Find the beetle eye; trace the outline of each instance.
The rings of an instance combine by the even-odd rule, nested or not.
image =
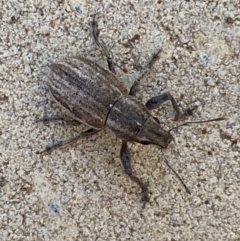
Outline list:
[[[148,141],[141,141],[141,144],[145,145],[149,145],[151,143]]]
[[[159,124],[160,124],[160,122],[158,118],[157,117],[153,117],[154,120]]]

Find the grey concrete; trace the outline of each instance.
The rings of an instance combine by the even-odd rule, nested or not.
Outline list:
[[[0,236],[2,241],[11,240],[49,240],[53,241],[66,240],[109,240],[147,240],[240,240],[240,174],[239,159],[240,145],[239,141],[240,125],[240,87],[239,83],[240,69],[239,51],[240,47],[240,7],[239,0],[225,1],[158,1],[112,0],[96,1],[81,0],[57,1],[32,1],[2,0],[0,5],[0,149]],[[148,183],[152,194],[151,200],[142,211],[140,199],[140,189],[125,176],[119,160],[120,142],[112,133],[105,131],[73,145],[58,149],[49,154],[36,155],[36,152],[57,140],[68,138],[87,128],[83,126],[64,126],[57,123],[44,124],[34,122],[45,115],[64,115],[51,99],[45,84],[50,63],[62,57],[83,55],[106,67],[106,61],[91,37],[89,23],[93,13],[97,14],[101,38],[114,55],[118,76],[129,88],[147,62],[158,49],[163,49],[160,57],[147,77],[143,79],[138,97],[145,101],[150,97],[166,90],[170,91],[183,106],[195,105],[199,106],[189,120],[203,120],[223,116],[229,118],[225,121],[179,128],[178,133],[173,133],[176,141],[164,152],[171,164],[179,173],[193,194],[188,195],[177,179],[162,161],[162,154],[156,147],[134,144],[130,145],[135,173]],[[164,128],[168,129],[181,123],[172,121],[174,112],[169,102],[153,113],[159,116]]]

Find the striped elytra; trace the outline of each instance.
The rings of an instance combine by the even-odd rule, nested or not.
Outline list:
[[[114,74],[98,65],[90,60],[78,57],[80,58],[68,58],[51,65],[51,70],[49,80],[49,87],[54,99],[70,113],[75,119],[96,129],[100,129],[104,128],[107,116],[110,110],[117,100],[128,94],[127,90]]]

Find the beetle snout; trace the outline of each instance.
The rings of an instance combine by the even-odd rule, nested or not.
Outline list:
[[[145,123],[143,127],[138,135],[139,139],[141,139],[141,143],[144,139],[144,141],[149,143],[150,144],[156,145],[162,148],[167,148],[167,147],[174,139],[172,135],[168,132],[163,129],[162,128],[153,118],[149,118]]]

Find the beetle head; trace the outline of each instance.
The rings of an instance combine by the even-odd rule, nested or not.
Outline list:
[[[154,118],[150,117],[149,117],[138,134],[137,137],[139,142],[146,145],[151,144],[156,145],[162,148],[167,148],[168,144],[172,141],[174,140],[173,136],[168,132],[163,129],[162,128],[160,125]]]

